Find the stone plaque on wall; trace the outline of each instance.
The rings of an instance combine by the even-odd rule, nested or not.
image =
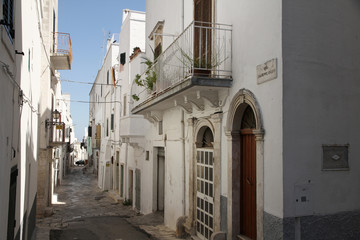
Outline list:
[[[257,78],[257,84],[260,84],[277,78],[277,61],[276,59],[272,59],[260,65],[259,64],[256,68]]]
[[[348,153],[348,145],[323,145],[323,154],[322,169],[325,170],[349,170]]]

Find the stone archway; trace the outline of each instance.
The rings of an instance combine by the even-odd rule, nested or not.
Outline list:
[[[192,159],[189,169],[189,214],[185,224],[185,227],[193,234],[201,237],[198,230],[201,232],[201,224],[199,229],[197,229],[197,218],[198,211],[203,212],[204,218],[204,231],[205,229],[206,221],[209,226],[208,229],[208,234],[206,235],[205,231],[202,239],[210,239],[212,233],[220,231],[220,137],[220,133],[222,114],[218,113],[212,115],[207,118],[195,119],[196,118],[189,119],[189,125],[192,130],[191,131],[192,146],[190,150],[191,151]],[[212,213],[210,212],[209,203],[205,209],[205,201],[203,210],[198,208],[198,196],[200,196],[200,208],[201,208],[201,189],[198,195],[198,179],[202,185],[202,179],[206,188],[205,183],[212,184],[212,193],[204,191],[205,197],[202,199],[211,201],[212,207]],[[201,172],[201,168],[205,169],[203,177],[198,178],[198,168]],[[204,162],[199,164],[198,160],[203,152]],[[212,200],[209,199],[208,195],[212,195]],[[209,175],[205,175],[207,170]],[[206,164],[206,157],[208,162]],[[209,161],[212,158],[212,162]]]
[[[264,204],[263,189],[263,169],[264,165],[263,158],[263,136],[264,134],[261,116],[259,107],[255,97],[249,90],[241,89],[234,97],[230,105],[227,121],[226,130],[226,134],[228,138],[228,167],[229,171],[228,180],[228,192],[229,196],[228,201],[228,233],[231,237],[231,239],[235,239],[237,235],[244,233],[244,226],[241,222],[241,217],[245,217],[241,211],[243,207],[244,210],[243,201],[241,198],[241,192],[244,185],[241,185],[242,181],[247,181],[241,178],[244,173],[241,168],[244,167],[243,162],[244,155],[242,151],[243,147],[240,141],[245,141],[244,134],[251,134],[253,139],[254,149],[253,153],[254,163],[256,166],[253,172],[256,175],[253,180],[246,178],[249,184],[254,184],[256,189],[254,195],[256,199],[254,210],[255,220],[252,222],[256,222],[255,235],[251,235],[259,239],[263,239],[263,208]],[[247,115],[249,111],[252,112],[254,120],[251,120],[251,127],[244,127],[244,114]],[[249,128],[245,130],[245,132],[243,128]]]

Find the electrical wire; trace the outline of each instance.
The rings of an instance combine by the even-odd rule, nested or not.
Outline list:
[[[116,101],[102,102],[91,101],[75,100],[70,100],[60,99],[56,99],[59,101],[75,102],[80,103],[106,103],[104,104],[109,103],[121,103],[120,101]]]
[[[59,81],[64,82],[74,83],[81,84],[96,85],[115,86],[112,84],[98,83],[90,82],[78,81],[70,80],[62,79]],[[115,87],[121,87],[121,85],[116,84]]]
[[[12,74],[9,68],[9,65],[5,63],[2,61],[0,61],[3,67],[3,69],[9,77],[13,84],[15,84],[18,89],[19,93],[19,97],[21,98],[21,102],[20,104],[21,106],[24,102],[25,103],[30,107],[31,111],[37,114],[37,115],[41,115],[40,114],[32,104],[32,103],[31,99],[28,98],[23,92],[23,91],[20,86],[16,81],[14,78],[13,72]]]

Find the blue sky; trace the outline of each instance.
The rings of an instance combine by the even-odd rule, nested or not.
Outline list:
[[[145,11],[145,0],[104,0],[100,1],[88,0],[59,0],[58,32],[63,32],[70,33],[73,51],[73,58],[72,69],[61,71],[61,79],[67,80],[87,82],[94,82],[97,72],[100,67],[105,51],[103,48],[110,31],[111,34],[120,32],[122,17],[122,10],[127,9]],[[75,127],[75,137],[81,140],[84,135],[84,128],[88,126],[89,105],[86,103],[71,102],[71,113]],[[62,82],[62,93],[71,93],[71,100],[89,101],[89,92],[92,85]]]

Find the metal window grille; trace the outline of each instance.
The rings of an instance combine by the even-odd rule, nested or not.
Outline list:
[[[11,40],[15,37],[14,24],[14,10],[13,5],[14,7],[14,1],[12,0],[4,0],[3,3],[3,17],[2,24],[4,25],[7,32]]]

